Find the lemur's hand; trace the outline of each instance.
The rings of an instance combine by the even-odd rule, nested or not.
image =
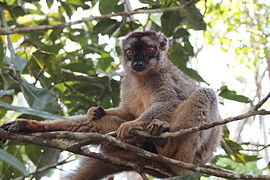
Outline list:
[[[100,106],[96,107],[92,107],[88,109],[87,116],[89,120],[96,120],[101,119],[104,115],[105,117],[106,113],[102,107]]]

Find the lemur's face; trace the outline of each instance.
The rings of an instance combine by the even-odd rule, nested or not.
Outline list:
[[[123,64],[126,71],[130,71],[143,74],[150,71],[151,70],[155,69],[162,57],[164,53],[161,52],[166,52],[166,48],[167,42],[166,38],[162,35],[155,32],[149,31],[145,31],[147,32],[135,32],[129,35],[123,42]]]

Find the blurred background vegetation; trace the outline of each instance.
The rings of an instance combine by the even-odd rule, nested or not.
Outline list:
[[[266,0],[244,0],[240,1],[226,0],[202,0],[195,4],[180,10],[172,12],[144,14],[95,20],[63,28],[25,32],[0,36],[0,125],[20,117],[39,120],[52,119],[57,119],[77,114],[84,114],[89,107],[98,105],[108,108],[117,106],[119,102],[119,84],[123,71],[120,64],[121,54],[119,45],[122,37],[135,30],[153,30],[163,32],[170,40],[169,58],[185,73],[197,81],[203,86],[209,86],[215,89],[219,95],[221,113],[224,118],[242,113],[269,93],[270,65],[270,3]],[[93,0],[89,1],[79,0],[0,0],[1,32],[6,29],[45,25],[52,25],[79,20],[83,18],[123,11],[127,12],[142,9],[153,9],[177,6],[189,0]],[[269,174],[269,132],[270,124],[269,117],[260,116],[227,125],[224,131],[223,142],[211,164],[235,171],[239,173],[264,174]],[[45,166],[46,171],[26,177],[29,179],[51,179],[57,176],[57,169],[67,170],[67,166],[62,166],[66,158],[74,159],[74,155],[56,150],[30,145],[21,144],[9,141],[0,148],[0,179],[6,180],[19,178]],[[214,177],[205,176],[196,177],[192,179],[218,179]],[[56,169],[48,165],[60,162]],[[269,108],[269,101],[264,105]]]

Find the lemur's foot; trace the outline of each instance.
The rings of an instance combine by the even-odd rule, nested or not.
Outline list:
[[[17,120],[1,125],[0,128],[7,131],[16,132],[33,132],[37,131],[37,130],[39,126],[39,122],[33,120],[21,119],[15,119]]]
[[[154,119],[147,127],[148,132],[152,135],[157,136],[159,136],[161,133],[169,131],[170,127],[169,123],[167,121],[163,121],[158,119]]]
[[[102,107],[100,106],[96,107],[92,107],[88,109],[87,116],[89,120],[96,120],[101,119],[104,115],[105,117],[106,113]]]

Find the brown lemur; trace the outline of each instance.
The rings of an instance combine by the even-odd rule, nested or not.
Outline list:
[[[123,57],[122,61],[125,73],[121,83],[121,101],[118,108],[104,109],[101,107],[92,107],[88,110],[87,115],[71,117],[69,120],[50,121],[40,122],[32,120],[18,119],[13,122],[8,124],[8,130],[17,132],[22,131],[28,132],[57,131],[94,132],[105,133],[113,131],[117,131],[117,137],[124,140],[132,139],[135,136],[130,133],[132,129],[139,129],[147,131],[153,135],[159,135],[165,131],[175,131],[201,125],[201,124],[221,120],[220,116],[218,112],[217,99],[214,91],[207,88],[201,88],[190,78],[185,75],[176,67],[172,63],[167,56],[168,41],[163,34],[151,31],[144,32],[134,32],[130,34],[123,40],[122,45]],[[198,165],[202,165],[210,161],[216,148],[220,141],[222,128],[220,127],[215,127],[210,129],[190,134],[175,138],[168,138],[165,145],[152,144],[158,154],[171,158]],[[69,176],[69,179],[80,180],[89,180],[100,179],[114,173],[129,170],[128,168],[114,165],[99,160],[88,158],[83,158],[77,170]],[[133,161],[140,161],[140,157],[132,153],[112,147],[102,146],[103,153]],[[190,173],[189,171],[173,166],[168,168],[178,175]]]

